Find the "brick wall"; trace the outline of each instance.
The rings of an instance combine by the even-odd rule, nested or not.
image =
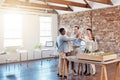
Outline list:
[[[85,11],[87,12],[80,12],[69,14],[60,15],[59,18],[59,27],[65,27],[66,29],[70,29],[71,31],[71,28],[75,25],[77,25],[82,29],[89,27],[91,27],[91,23],[89,22],[91,22],[91,18],[90,13],[92,12],[88,11]]]
[[[68,30],[71,30],[72,32],[72,28],[74,25],[78,25],[79,26],[82,33],[84,34],[85,29],[88,28],[92,28],[93,32],[93,33],[95,37],[98,41],[99,49],[102,50],[109,52],[107,51],[109,51],[117,53],[120,53],[120,6],[116,6],[118,7],[114,7],[108,8],[100,9],[89,11],[79,12],[68,14],[64,14],[59,16],[59,27],[64,27]]]

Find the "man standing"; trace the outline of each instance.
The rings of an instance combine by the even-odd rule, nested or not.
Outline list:
[[[79,39],[78,37],[82,38],[82,36],[79,30],[79,27],[78,26],[74,26],[73,30],[74,28],[74,31],[71,36],[71,37],[76,38],[78,39],[74,40],[73,43],[73,55],[75,55],[79,53],[79,51],[81,43],[81,39]],[[74,62],[72,62],[72,71],[73,75],[77,75],[76,70],[74,68]]]
[[[57,44],[59,55],[59,61],[58,72],[59,76],[61,76],[63,72],[62,73],[63,67],[63,59],[62,58],[67,55],[67,54],[69,51],[69,47],[68,42],[70,41],[74,41],[77,39],[75,38],[68,38],[65,36],[65,32],[66,33],[64,28],[60,28],[59,30],[60,34],[57,38]],[[79,36],[78,37],[79,39]]]

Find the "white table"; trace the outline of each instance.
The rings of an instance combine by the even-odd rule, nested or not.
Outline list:
[[[18,61],[15,59],[9,59],[7,56],[6,59],[6,72],[8,69],[8,63],[12,61]],[[4,51],[0,51],[0,55],[6,55],[6,56],[10,53],[8,53]],[[14,65],[14,70],[15,68],[15,63]],[[9,72],[10,70],[10,65],[9,67]]]
[[[28,51],[26,50],[19,50],[16,52],[20,54],[19,60],[20,58],[20,66],[21,64],[22,58],[22,54],[25,53],[27,54],[26,59],[27,57],[27,62],[28,60]],[[27,63],[27,68],[28,66],[28,62]]]
[[[41,50],[41,58],[43,58],[43,55],[45,51],[50,51],[54,53],[55,48],[54,50],[54,48],[44,48],[42,49]]]
[[[41,49],[34,49],[33,52],[33,59],[36,59],[36,53],[37,55],[38,60],[40,57],[39,53],[40,55],[41,53]]]
[[[55,51],[54,47],[50,48],[46,48],[40,49],[35,49],[33,52],[33,58],[35,58],[35,55],[36,53],[40,53],[40,58],[43,59],[43,56],[44,52],[48,51],[47,52],[49,51],[54,53],[54,49]],[[42,66],[42,62],[41,60],[41,64]],[[50,54],[50,56],[51,56],[51,55]]]
[[[50,51],[54,53],[54,50],[56,49],[52,48],[45,48],[41,49],[34,49],[33,54],[33,58],[35,58],[35,54],[38,53],[40,53],[40,57],[42,60],[44,52],[46,51]]]

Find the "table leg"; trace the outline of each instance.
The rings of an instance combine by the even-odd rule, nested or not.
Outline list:
[[[35,57],[35,52],[33,50],[33,61]]]
[[[27,68],[28,66],[28,51],[27,53]]]
[[[81,63],[81,65],[82,77],[84,77],[84,72],[83,67],[83,63]]]
[[[103,80],[103,65],[101,68],[101,76],[100,80]]]
[[[101,80],[106,79],[104,80],[108,80],[107,72],[106,67],[106,65],[102,65],[101,72]],[[104,79],[103,77],[104,75]]]
[[[20,67],[21,65],[21,52],[20,54]]]
[[[106,67],[106,65],[103,65],[103,69],[105,80],[108,80],[107,72]]]
[[[42,65],[42,55],[43,51],[41,51],[41,67]]]
[[[77,72],[79,76],[80,72],[81,63],[78,63],[78,72]]]
[[[118,62],[116,66],[116,72],[115,70],[114,80],[118,80],[118,75],[120,71],[120,62]]]
[[[6,72],[8,67],[7,61],[6,59]]]

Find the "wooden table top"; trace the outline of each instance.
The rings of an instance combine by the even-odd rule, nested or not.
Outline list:
[[[99,61],[92,60],[80,59],[79,59],[75,56],[68,56],[63,58],[66,59],[69,61],[83,63],[92,64],[101,65],[105,65],[114,63],[119,62],[120,62],[120,57],[119,59],[115,59],[103,62]]]

